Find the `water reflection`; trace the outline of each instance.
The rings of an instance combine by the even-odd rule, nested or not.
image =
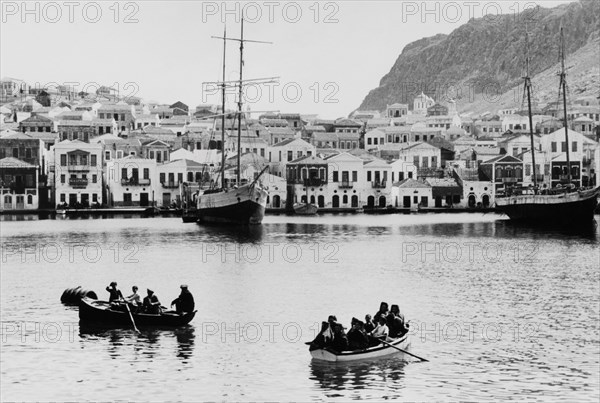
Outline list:
[[[181,359],[185,364],[192,356],[194,346],[195,332],[195,328],[191,326],[187,326],[175,330],[175,334],[177,342],[177,357]]]
[[[216,225],[196,224],[201,232],[211,240],[217,242],[255,243],[261,241],[265,233],[265,229],[263,225],[252,225],[244,226],[232,225],[220,226]]]
[[[386,398],[396,398],[401,396],[400,391],[405,388],[405,368],[408,363],[397,358],[391,357],[391,358],[372,361],[366,361],[355,363],[328,363],[315,360],[312,360],[310,364],[310,374],[309,379],[313,380],[318,387],[324,391],[328,397],[339,396],[339,392],[346,392],[359,391],[364,389],[373,390],[381,390],[385,391]]]
[[[154,328],[140,329],[140,333],[136,333],[130,328],[121,328],[117,329],[91,325],[80,324],[79,335],[82,348],[95,348],[100,341],[107,341],[106,349],[110,358],[114,359],[131,356],[151,360],[172,348],[173,341],[175,341],[174,355],[186,364],[192,358],[195,344],[195,329],[192,325],[174,329],[166,329]]]

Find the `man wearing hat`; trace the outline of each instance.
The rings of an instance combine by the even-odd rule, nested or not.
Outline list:
[[[106,291],[110,293],[109,300],[110,303],[116,303],[124,298],[120,290],[117,289],[117,282],[112,281],[108,287],[106,287]]]
[[[171,306],[175,305],[177,313],[181,314],[185,313],[189,313],[194,311],[195,305],[194,299],[186,284],[183,284],[180,286],[181,290],[179,297],[172,301]]]
[[[160,314],[161,309],[160,308],[160,303],[157,297],[152,289],[147,289],[147,296],[144,298],[143,303],[144,312],[150,314]]]

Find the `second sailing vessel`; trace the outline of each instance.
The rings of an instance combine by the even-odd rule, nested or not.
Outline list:
[[[557,224],[572,227],[588,224],[593,222],[594,211],[597,205],[597,199],[600,192],[600,187],[585,189],[576,189],[571,183],[572,178],[569,151],[570,147],[566,146],[567,172],[567,182],[565,187],[540,191],[538,187],[535,159],[534,139],[531,104],[531,80],[529,76],[529,55],[527,54],[526,62],[527,70],[524,84],[528,102],[528,111],[531,142],[533,176],[534,188],[512,189],[510,194],[496,198],[496,206],[498,210],[508,215],[511,220],[522,221],[534,224]],[[566,75],[564,61],[565,57],[563,31],[561,27],[561,59],[560,88],[563,99],[563,121],[565,132],[565,142],[569,146],[569,135],[567,118],[566,81]]]

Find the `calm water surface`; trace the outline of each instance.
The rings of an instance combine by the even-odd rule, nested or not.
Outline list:
[[[181,223],[180,218],[137,218],[1,221],[2,261],[0,272],[2,336],[0,363],[2,400],[263,401],[287,400],[308,401],[364,399],[437,400],[552,400],[597,402],[600,397],[600,253],[598,228],[580,235],[515,227],[491,214],[444,215],[324,216],[312,218],[268,217],[260,228],[216,228]],[[351,318],[375,313],[381,301],[398,304],[412,326],[412,352],[430,359],[430,363],[404,362],[398,358],[348,365],[326,365],[312,362],[304,342],[312,340],[319,323],[332,313],[348,326]],[[176,330],[143,330],[139,335],[128,329],[113,330],[80,328],[77,309],[61,305],[60,296],[66,288],[82,285],[106,299],[105,287],[115,279],[125,294],[133,284],[152,288],[165,306],[178,295],[180,283],[187,282],[196,299],[198,314],[189,327]]]

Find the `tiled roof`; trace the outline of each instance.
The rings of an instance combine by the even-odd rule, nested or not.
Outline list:
[[[21,160],[11,157],[5,157],[7,158],[0,159],[0,168],[37,168],[37,166],[33,165]]]

